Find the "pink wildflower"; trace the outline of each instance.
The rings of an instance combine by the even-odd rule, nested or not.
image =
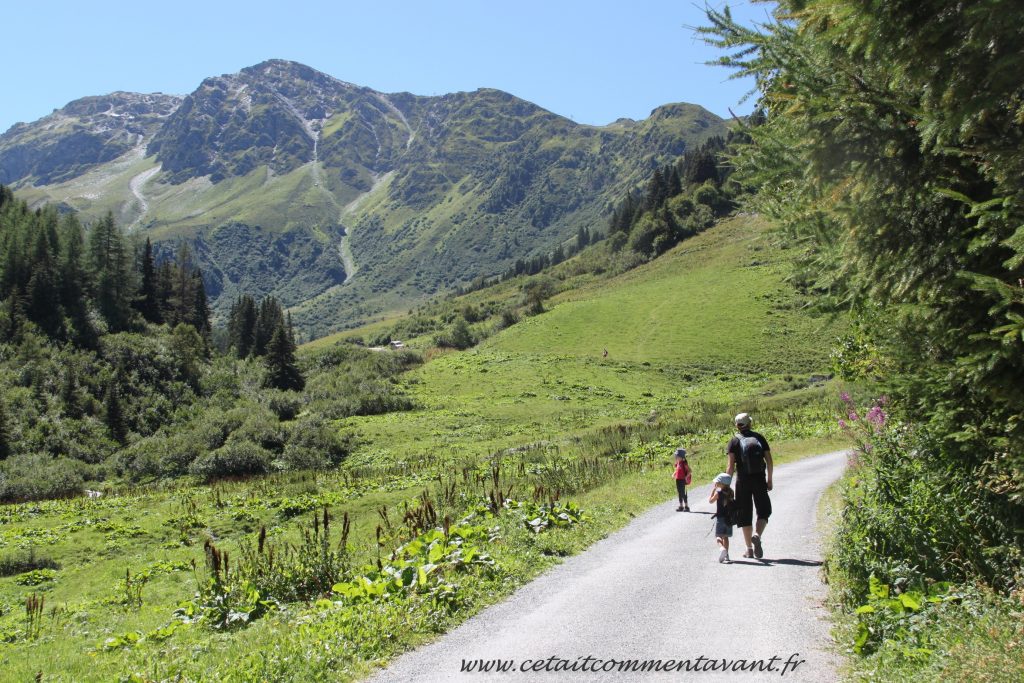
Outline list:
[[[878,404],[870,409],[865,418],[877,429],[880,428],[885,424],[887,417],[885,413]]]

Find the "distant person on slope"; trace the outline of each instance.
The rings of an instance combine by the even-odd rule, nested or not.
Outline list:
[[[676,511],[690,511],[687,497],[686,486],[690,484],[692,480],[692,472],[686,460],[686,451],[683,447],[675,450],[675,469],[673,475],[676,485],[679,503]]]
[[[741,527],[746,545],[746,550],[743,557],[763,558],[762,535],[772,511],[770,498],[768,492],[772,490],[773,463],[769,445],[762,435],[751,430],[752,418],[746,413],[739,413],[734,420],[738,433],[732,437],[727,447],[728,464],[727,474],[737,474],[735,489],[738,508],[737,525]],[[757,514],[756,528],[751,529],[755,506]]]

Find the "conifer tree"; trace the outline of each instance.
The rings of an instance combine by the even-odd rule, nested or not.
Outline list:
[[[151,239],[147,237],[141,258],[140,267],[140,283],[135,305],[146,321],[156,324],[163,322],[163,318],[158,291],[157,271],[154,260]]]
[[[190,318],[187,322],[192,325],[203,338],[208,340],[212,330],[210,319],[210,311],[204,283],[200,269],[196,268],[193,273],[192,281],[193,279],[192,288],[194,301]]]
[[[267,352],[264,360],[267,370],[264,380],[264,386],[285,390],[300,391],[305,387],[305,381],[297,365],[294,344],[290,341],[288,333],[283,322],[279,322],[267,347]]]
[[[83,260],[84,240],[82,226],[73,213],[63,217],[60,236],[60,255],[58,273],[58,284],[60,304],[71,325],[69,336],[76,345],[84,347],[93,347],[97,338],[88,314],[89,293],[92,288]]]
[[[97,307],[110,328],[115,331],[128,329],[131,320],[129,260],[123,238],[110,212],[92,228],[89,238],[89,259],[95,285],[95,299]]]
[[[116,380],[111,380],[107,385],[104,398],[104,421],[113,439],[122,445],[125,442],[127,430],[124,419],[120,396]]]
[[[246,358],[252,353],[255,339],[256,314],[255,303],[252,297],[248,295],[241,295],[230,310],[228,327],[229,337],[229,346],[233,347],[238,358],[242,359]]]

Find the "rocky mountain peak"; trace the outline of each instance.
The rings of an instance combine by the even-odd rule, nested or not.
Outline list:
[[[137,147],[142,150],[146,142],[177,109],[182,101],[182,97],[160,93],[145,94],[126,92],[115,92],[107,95],[84,97],[73,101],[40,120],[28,124],[18,123],[0,137],[0,183],[10,183],[29,178],[36,185],[52,184],[77,176],[95,166],[116,158]]]

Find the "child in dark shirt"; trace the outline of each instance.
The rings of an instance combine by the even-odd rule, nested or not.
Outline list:
[[[729,554],[729,540],[733,532],[733,526],[729,514],[729,505],[734,501],[735,495],[731,488],[732,478],[729,474],[721,473],[715,477],[712,492],[709,498],[709,502],[717,502],[716,512],[714,516],[716,541],[720,548],[719,563],[730,563]]]

